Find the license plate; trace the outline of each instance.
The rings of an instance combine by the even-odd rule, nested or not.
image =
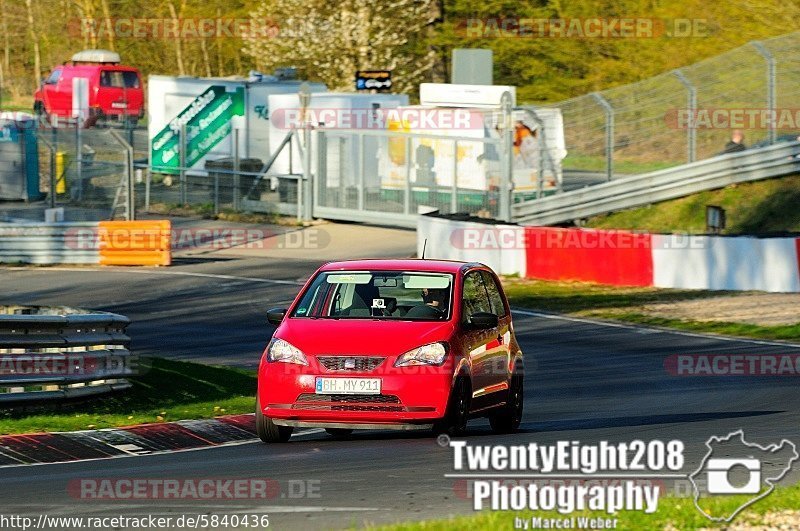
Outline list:
[[[127,108],[127,103],[114,102],[113,101],[111,105],[113,109],[114,108],[119,109],[123,109]]]
[[[381,380],[377,378],[331,378],[317,377],[316,380],[315,390],[316,394],[380,394],[381,390]]]

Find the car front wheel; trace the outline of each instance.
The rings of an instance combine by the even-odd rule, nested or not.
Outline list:
[[[446,417],[434,424],[434,431],[437,433],[445,433],[452,436],[456,436],[461,435],[466,432],[467,424],[469,419],[472,390],[469,380],[462,376],[457,379],[448,402]]]
[[[256,433],[263,442],[268,443],[287,442],[293,431],[292,427],[276,425],[270,418],[264,415],[260,403],[260,399],[257,397],[255,415]]]

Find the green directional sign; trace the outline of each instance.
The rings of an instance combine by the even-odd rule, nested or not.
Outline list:
[[[232,116],[242,116],[244,112],[244,88],[238,88],[232,93],[226,92],[224,86],[211,86],[203,93],[197,97],[163,129],[153,138],[151,152],[151,165],[154,171],[175,174],[179,172],[180,162],[180,132],[182,125],[185,125],[186,136],[185,161],[187,167],[191,167],[216,146],[219,142],[230,134],[232,127],[231,122]]]

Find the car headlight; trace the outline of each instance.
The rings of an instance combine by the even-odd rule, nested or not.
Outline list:
[[[269,345],[267,357],[269,361],[276,362],[290,363],[304,365],[308,365],[307,357],[298,349],[285,340],[280,339],[276,339]]]
[[[405,353],[398,357],[394,365],[397,367],[419,365],[443,365],[448,349],[448,347],[446,343],[437,342],[421,346]]]

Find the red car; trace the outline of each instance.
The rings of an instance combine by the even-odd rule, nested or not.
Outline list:
[[[74,55],[71,62],[55,67],[35,93],[34,98],[34,110],[37,114],[62,118],[71,118],[73,105],[73,78],[87,78],[89,87],[89,123],[108,120],[126,121],[134,125],[144,114],[144,91],[140,73],[136,68],[119,64],[120,59],[118,54],[102,50],[87,50]]]
[[[427,429],[454,434],[464,433],[469,418],[486,416],[496,432],[511,432],[519,427],[523,406],[523,355],[515,337],[509,307],[498,278],[488,267],[477,263],[412,259],[406,260],[364,260],[327,263],[316,271],[288,309],[271,309],[267,320],[278,327],[263,354],[259,367],[256,415],[257,433],[264,442],[286,442],[295,427],[323,427],[334,437],[349,435],[353,429]]]

